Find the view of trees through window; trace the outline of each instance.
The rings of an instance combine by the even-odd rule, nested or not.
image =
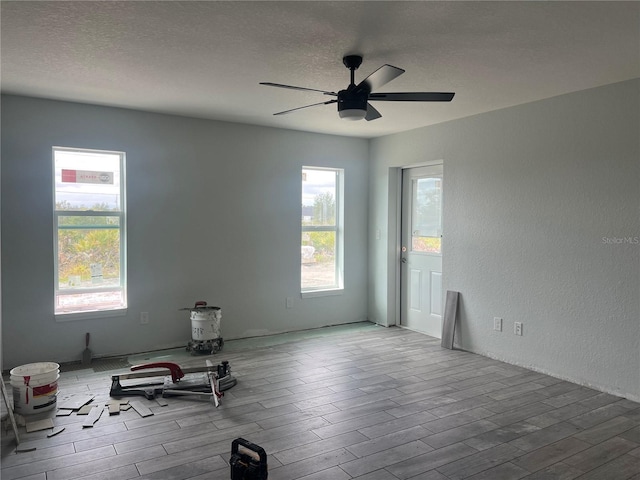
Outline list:
[[[314,289],[337,288],[340,282],[339,261],[339,240],[338,217],[339,213],[338,194],[339,170],[333,169],[322,169],[304,168],[303,172],[302,193],[302,236],[301,241],[302,275],[302,289]]]
[[[120,240],[119,217],[59,217],[58,230],[58,279],[60,289],[69,286],[90,286],[92,281],[91,265],[100,265],[102,272],[102,283],[118,285],[120,274]]]
[[[56,222],[55,236],[56,260],[56,313],[70,313],[97,310],[106,310],[126,307],[126,301],[123,266],[124,238],[123,177],[124,155],[118,152],[106,152],[55,148],[54,153],[55,181],[55,207],[54,214]]]

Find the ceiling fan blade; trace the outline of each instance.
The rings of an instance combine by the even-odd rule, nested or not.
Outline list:
[[[439,101],[443,102],[447,102],[452,100],[455,94],[450,92],[399,92],[397,93],[371,93],[369,96],[369,100],[380,101],[411,101],[426,102],[424,101],[435,102]]]
[[[298,90],[319,92],[326,95],[330,95],[337,96],[337,93],[333,92],[303,87],[299,87],[295,86],[280,84],[268,82],[260,82],[260,85],[282,88]]]
[[[330,104],[337,103],[337,99],[333,99],[325,102],[321,102],[304,106],[291,109],[275,113],[273,114],[276,115],[281,115],[290,113],[299,110],[311,107],[322,105],[326,105]]]
[[[405,72],[405,70],[400,68],[385,64],[371,74],[361,82],[357,87],[358,90],[365,88],[370,92],[376,90]]]
[[[373,107],[369,102],[367,105],[367,110],[365,118],[365,120],[370,121],[382,117],[382,116],[378,110]]]

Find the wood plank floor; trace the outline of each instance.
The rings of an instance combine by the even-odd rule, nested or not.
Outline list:
[[[466,352],[441,349],[439,340],[404,329],[361,324],[348,328],[322,329],[315,335],[272,337],[271,344],[228,342],[214,361],[228,359],[239,384],[227,392],[219,409],[202,400],[168,398],[166,406],[138,397],[155,415],[143,418],[133,409],[111,416],[106,410],[92,429],[81,427],[86,417],[75,415],[55,417],[55,424],[66,430],[48,439],[46,431],[27,433],[21,427],[21,449],[36,448],[33,452],[16,453],[11,432],[2,432],[1,480],[187,480],[230,479],[228,462],[232,440],[241,436],[265,448],[268,456],[270,480],[399,480],[471,480],[553,479],[610,480],[640,479],[640,404]],[[94,393],[97,401],[107,401],[111,373],[80,370],[62,374],[59,384],[60,394]],[[204,357],[194,357],[190,363],[204,363]]]

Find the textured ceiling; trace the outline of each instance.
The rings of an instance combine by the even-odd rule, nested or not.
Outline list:
[[[39,2],[1,1],[1,92],[342,135],[375,137],[640,76],[640,2],[439,2],[315,1],[287,2],[203,1],[197,2],[153,1]],[[347,87],[350,72],[341,64],[345,54],[362,54],[365,60],[356,74],[356,83],[385,63],[403,68],[407,72],[378,91],[456,91],[452,103],[374,103],[384,117],[374,121],[347,122],[338,118],[335,104],[311,108],[275,117],[272,113],[326,100],[320,93],[262,87],[258,82],[273,82],[333,91]]]

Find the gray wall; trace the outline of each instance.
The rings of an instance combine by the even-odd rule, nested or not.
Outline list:
[[[115,355],[183,345],[192,337],[189,313],[177,311],[201,299],[222,307],[222,336],[227,339],[367,320],[366,260],[368,147],[367,140],[272,129],[13,96],[2,96],[2,328],[4,369],[30,362],[51,360],[60,362],[78,360],[84,345],[84,332],[92,332],[92,349],[95,355]],[[57,323],[53,315],[53,275],[52,150],[53,145],[125,151],[127,155],[128,245],[128,315],[119,317]],[[345,290],[341,296],[300,299],[300,217],[302,164],[345,168]],[[140,325],[139,312],[149,311],[150,324]],[[294,297],[294,307],[286,310],[286,297]]]
[[[395,175],[398,167],[442,159],[444,163],[444,289],[461,291],[462,299],[457,342],[465,349],[640,400],[640,160],[639,133],[640,79],[580,92],[373,140],[371,150],[369,235],[370,241],[370,268],[369,319],[382,324],[395,324],[396,312]],[[493,332],[493,316],[504,317],[504,332]],[[524,322],[524,336],[516,337],[513,333],[513,322]],[[611,244],[604,239],[625,239],[631,243]],[[382,234],[375,240],[378,228]]]
[[[85,330],[92,332],[93,350],[99,355],[112,355],[185,344],[189,337],[188,313],[176,310],[202,298],[223,308],[223,336],[232,338],[369,319],[388,326],[396,322],[398,309],[396,292],[397,238],[396,174],[400,167],[443,159],[445,180],[444,287],[462,293],[457,343],[466,349],[640,400],[640,247],[637,243],[607,244],[603,239],[640,238],[640,157],[639,134],[640,79],[502,110],[400,134],[367,141],[8,96],[2,98],[2,305],[4,368],[34,361],[79,359]],[[51,145],[125,150],[128,162],[129,262],[129,315],[110,319],[56,323],[52,314],[53,290]],[[346,289],[343,296],[299,299],[299,235],[300,168],[304,163],[346,168]],[[492,331],[493,316],[504,317],[504,332]],[[513,336],[513,321],[524,322],[524,337]],[[139,325],[139,311],[150,311],[150,326]],[[293,310],[284,308],[288,295],[296,298]]]

